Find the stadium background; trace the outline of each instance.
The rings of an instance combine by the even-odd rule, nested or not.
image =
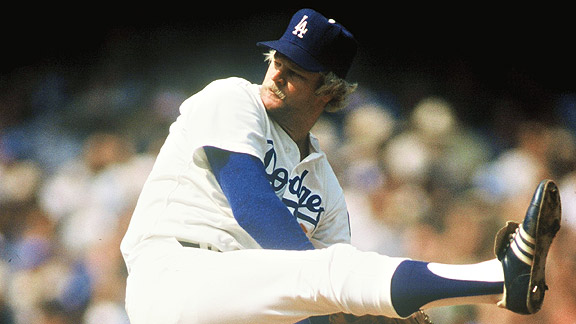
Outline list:
[[[564,205],[564,228],[552,253],[550,291],[543,310],[535,317],[522,317],[485,306],[443,308],[431,312],[435,322],[448,324],[471,323],[568,323],[574,319],[576,254],[574,241],[576,177],[574,170],[576,159],[576,88],[571,32],[564,8],[504,8],[492,6],[461,8],[394,3],[383,8],[355,3],[346,5],[326,5],[313,7],[346,25],[362,44],[349,78],[361,86],[348,108],[341,113],[326,115],[315,129],[346,191],[354,230],[353,243],[363,249],[439,262],[477,262],[490,257],[492,235],[503,220],[521,218],[533,188],[543,176],[559,181]],[[240,76],[259,83],[266,69],[257,41],[274,39],[280,36],[292,13],[301,7],[293,4],[275,10],[271,4],[186,6],[181,4],[119,5],[107,2],[79,5],[13,6],[5,13],[13,18],[2,23],[4,49],[0,75],[0,323],[126,323],[122,302],[125,270],[117,247],[140,187],[180,102],[216,78]]]

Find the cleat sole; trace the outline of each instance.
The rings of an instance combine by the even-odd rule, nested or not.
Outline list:
[[[538,216],[536,227],[536,238],[535,236],[536,245],[533,264],[531,270],[527,300],[527,308],[529,313],[533,314],[539,311],[542,306],[546,290],[548,289],[545,278],[546,259],[553,240],[560,228],[561,218],[561,205],[559,192],[555,183],[551,180],[545,180],[540,184],[545,186],[540,202],[540,209]]]

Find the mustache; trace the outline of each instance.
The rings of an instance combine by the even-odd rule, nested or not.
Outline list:
[[[286,95],[278,88],[274,82],[270,82],[265,85],[265,88],[271,91],[282,100],[285,99]]]

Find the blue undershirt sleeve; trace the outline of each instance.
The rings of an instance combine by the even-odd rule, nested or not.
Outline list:
[[[204,147],[210,166],[230,205],[234,216],[241,227],[257,241],[263,249],[308,250],[315,249],[293,215],[277,196],[271,186],[263,163],[257,158],[248,154],[231,152],[213,147]]]

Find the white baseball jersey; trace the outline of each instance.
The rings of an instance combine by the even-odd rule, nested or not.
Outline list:
[[[311,134],[311,154],[301,161],[299,150],[295,143],[277,123],[270,119],[260,98],[260,86],[239,78],[230,78],[212,82],[206,88],[186,100],[180,107],[180,117],[171,125],[169,135],[144,186],[121,247],[128,264],[132,252],[140,242],[151,236],[172,237],[182,241],[211,244],[222,251],[262,248],[249,234],[239,226],[221,189],[209,167],[203,147],[214,146],[225,150],[253,155],[262,161],[276,194],[295,216],[315,247],[320,248],[339,243],[350,243],[349,219],[342,189],[325,155],[319,148],[317,139]],[[266,222],[267,215],[261,215],[261,222]]]

